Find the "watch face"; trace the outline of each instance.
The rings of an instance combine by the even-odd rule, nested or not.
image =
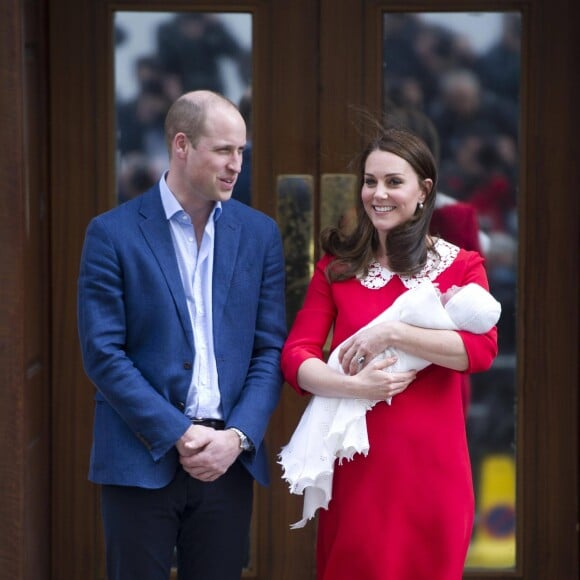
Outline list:
[[[240,447],[242,450],[247,451],[251,449],[252,447],[247,437],[243,432],[238,429],[232,428],[236,432],[240,439]]]
[[[252,449],[252,445],[249,439],[244,435],[241,441],[241,446],[244,451],[248,451]]]

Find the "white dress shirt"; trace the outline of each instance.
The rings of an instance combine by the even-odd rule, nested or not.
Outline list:
[[[183,209],[167,185],[164,174],[160,180],[161,200],[169,223],[186,299],[193,332],[195,352],[192,379],[185,405],[185,414],[191,418],[201,417],[218,419],[222,418],[213,336],[212,295],[212,285],[215,236],[215,222],[219,219],[222,210],[221,202],[217,202],[207,221],[200,246],[198,246],[194,229],[190,217]]]

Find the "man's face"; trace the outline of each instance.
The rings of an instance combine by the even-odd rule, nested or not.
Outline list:
[[[197,144],[189,148],[187,160],[187,177],[194,196],[208,201],[227,201],[231,196],[242,165],[242,154],[246,144],[246,129],[244,120],[238,112],[232,108],[219,106],[208,109],[204,134],[200,137]]]

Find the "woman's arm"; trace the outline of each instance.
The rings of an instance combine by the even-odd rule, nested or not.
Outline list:
[[[455,330],[440,330],[426,329],[399,322],[391,322],[385,333],[386,339],[391,345],[397,349],[425,359],[434,364],[458,371],[465,371],[468,367],[468,356],[463,342],[460,335]]]
[[[412,319],[406,318],[412,325],[399,321],[397,317],[364,329],[344,344],[339,352],[339,359],[344,372],[351,374],[358,369],[357,361],[363,356],[367,362],[387,348],[393,348],[398,351],[456,371],[477,372],[488,369],[497,353],[497,331],[495,327],[481,334],[460,330],[442,330],[444,326],[437,324],[438,329],[423,328],[423,325],[416,326]],[[488,283],[481,256],[473,252],[463,254],[454,274],[454,285],[464,286],[474,282],[484,290],[488,291]],[[432,311],[424,311],[427,322]],[[474,304],[473,308],[477,310],[481,305]],[[407,303],[407,309],[412,307]]]
[[[387,368],[395,362],[396,358],[392,357],[377,361],[373,361],[355,374],[350,375],[342,374],[332,369],[319,358],[308,358],[299,367],[297,377],[298,385],[304,390],[316,395],[331,397],[358,398],[373,400],[384,400],[404,391],[414,379],[417,373],[413,370],[405,372],[388,373]]]
[[[365,363],[369,361],[388,348],[393,348],[426,360],[430,363],[435,364],[458,371],[465,371],[468,367],[468,356],[462,338],[455,330],[437,330],[421,328],[398,321],[390,321],[377,324],[364,330],[345,343],[338,355],[345,373],[352,374],[358,370],[358,361],[361,357],[365,357]]]

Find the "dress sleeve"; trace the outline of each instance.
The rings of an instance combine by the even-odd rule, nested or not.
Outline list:
[[[303,305],[296,316],[282,351],[281,360],[282,371],[286,381],[301,394],[307,393],[298,386],[297,375],[300,365],[309,358],[316,358],[324,360],[324,346],[336,315],[336,308],[332,293],[332,288],[325,275],[325,269],[330,260],[329,256],[324,256],[316,265],[314,273],[307,290]]]
[[[468,373],[482,372],[489,369],[498,353],[497,332],[497,328],[495,325],[491,330],[483,334],[476,334],[466,331],[458,331],[463,341],[468,357],[468,368],[463,372]],[[466,285],[469,283],[475,283],[489,291],[489,285],[483,259],[477,252],[465,252],[465,268],[461,285]]]

